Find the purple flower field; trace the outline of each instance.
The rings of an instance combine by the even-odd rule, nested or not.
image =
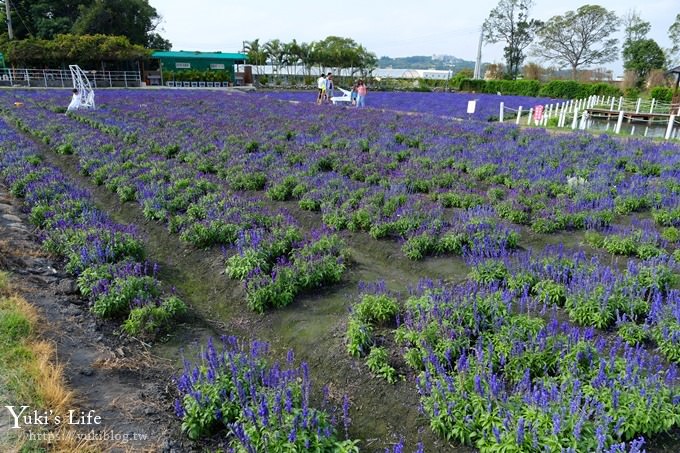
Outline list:
[[[23,107],[2,109],[7,124],[74,163],[93,186],[103,186],[150,222],[157,222],[190,247],[224,254],[224,277],[242,285],[242,307],[275,318],[282,307],[295,306],[305,294],[315,294],[320,305],[338,294],[345,300],[345,336],[337,345],[383,384],[409,385],[432,432],[444,440],[486,451],[640,452],[659,433],[676,432],[680,424],[680,391],[677,366],[680,359],[680,147],[666,142],[618,139],[581,133],[552,135],[544,131],[486,122],[502,100],[511,107],[536,105],[537,99],[479,95],[478,121],[452,121],[450,117],[464,117],[470,95],[442,93],[369,93],[366,109],[314,104],[314,93],[235,93],[180,90],[100,91],[97,110],[63,114],[64,91],[0,91],[2,106],[21,100]],[[238,451],[262,451],[270,440],[280,449],[318,447],[319,451],[357,451],[363,441],[348,439],[349,401],[343,403],[344,440],[339,440],[340,419],[309,405],[309,367],[285,369],[269,364],[256,341],[249,351],[230,338],[219,352],[211,343],[203,359],[209,366],[186,365],[180,381],[176,412],[191,439],[221,432]],[[395,250],[390,259],[409,266],[401,278],[416,284],[398,292],[353,259],[354,253],[367,253],[365,244]],[[11,187],[40,177],[16,150],[16,132],[0,135],[0,174]],[[466,271],[438,281],[424,277],[430,263],[458,260]],[[371,278],[351,290],[346,283],[357,276]],[[42,192],[28,192],[28,200],[39,199]],[[402,451],[406,446],[399,442],[388,451]],[[422,452],[422,444],[407,446]]]
[[[543,105],[560,101],[556,99],[515,96],[466,93],[403,92],[381,92],[377,91],[368,93],[366,100],[366,106],[370,108],[398,111],[423,113],[463,119],[469,118],[482,121],[498,120],[500,103],[504,103],[505,108],[517,109],[521,106],[524,112],[537,105]],[[254,93],[255,96],[307,103],[314,103],[316,98],[316,91],[265,91]],[[473,114],[467,114],[468,102],[476,100],[476,108]],[[506,110],[505,117],[511,113]],[[336,90],[337,95],[343,94]]]

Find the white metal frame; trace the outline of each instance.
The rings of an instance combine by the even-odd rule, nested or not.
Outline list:
[[[78,94],[80,98],[80,104],[79,108],[84,109],[95,109],[95,94],[85,73],[78,65],[69,65],[73,83],[73,87],[78,90]]]

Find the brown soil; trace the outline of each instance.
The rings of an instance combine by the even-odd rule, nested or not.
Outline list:
[[[86,302],[76,294],[75,282],[60,270],[60,265],[42,252],[36,238],[19,210],[19,202],[8,195],[4,187],[0,187],[0,269],[9,272],[13,288],[40,311],[40,337],[55,344],[59,363],[63,364],[68,387],[76,391],[75,409],[81,411],[95,410],[103,422],[99,425],[81,426],[80,433],[89,433],[93,427],[98,436],[107,436],[100,444],[104,451],[184,451],[177,420],[169,415],[172,408],[172,394],[169,380],[159,376],[170,376],[173,372],[166,361],[154,356],[148,346],[136,341],[114,335],[113,326],[102,322],[91,315]],[[145,436],[146,440],[133,440],[135,436]],[[113,434],[118,440],[110,440]]]

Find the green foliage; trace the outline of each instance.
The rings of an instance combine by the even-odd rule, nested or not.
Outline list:
[[[354,307],[353,312],[357,319],[364,323],[370,324],[390,322],[394,320],[399,311],[399,305],[395,299],[384,294],[378,295],[363,295],[361,302]]]
[[[666,65],[666,57],[664,52],[655,40],[651,39],[641,39],[631,42],[627,42],[624,46],[623,53],[624,69],[634,71],[638,79],[637,83],[640,86],[645,82],[646,78],[652,70],[661,69]]]
[[[670,242],[676,242],[680,241],[680,229],[676,227],[669,227],[663,229],[661,235],[664,239]]]
[[[267,181],[267,177],[265,173],[261,172],[243,173],[237,172],[229,179],[229,183],[232,190],[242,191],[253,190],[251,191],[261,190],[264,188]]]
[[[613,85],[602,83],[591,84],[578,82],[569,80],[552,80],[541,87],[539,94],[541,96],[554,98],[575,99],[584,98],[592,95],[611,96],[619,96],[623,94],[620,89]]]
[[[127,319],[122,326],[123,331],[133,336],[145,333],[154,334],[160,331],[167,330],[175,320],[186,314],[187,308],[183,301],[174,295],[166,298],[158,305],[151,304],[140,307],[136,307],[132,309]]]
[[[366,359],[366,364],[370,371],[376,375],[384,379],[391,384],[396,382],[398,378],[396,371],[389,363],[387,350],[383,347],[373,347],[370,351]]]
[[[652,210],[652,216],[655,221],[658,225],[665,226],[680,226],[680,208],[660,208]]]
[[[562,306],[566,299],[566,289],[562,284],[549,280],[541,280],[534,285],[531,291],[540,301],[548,303],[548,304]]]
[[[373,344],[373,329],[371,325],[363,322],[355,317],[350,317],[348,324],[346,336],[347,346],[347,352],[352,356],[357,358],[366,355]]]
[[[138,305],[143,306],[147,304],[154,304],[157,298],[160,294],[160,289],[157,282],[154,278],[147,276],[140,277],[130,276],[131,277],[119,278],[114,279],[108,292],[104,293],[97,297],[92,308],[92,312],[103,318],[111,318],[120,317],[128,314],[134,305]]]
[[[668,87],[656,86],[650,90],[650,97],[657,100],[657,101],[669,103],[672,101],[673,93],[673,89]]]
[[[292,198],[294,189],[298,186],[298,178],[292,175],[284,178],[282,182],[278,184],[273,186],[267,190],[267,194],[270,199],[277,201],[284,201],[288,200]]]
[[[481,195],[468,193],[450,192],[438,194],[438,199],[444,208],[462,208],[466,209],[484,204],[485,200]]]
[[[419,235],[410,237],[404,244],[402,247],[402,251],[410,260],[421,260],[426,256],[435,253],[437,250],[437,239],[430,234],[426,232]]]
[[[678,341],[680,337],[680,324],[676,318],[672,316],[665,318],[653,328],[651,333],[658,346],[659,351],[669,360],[680,364],[680,345]]]
[[[164,80],[168,80],[177,82],[181,82],[185,81],[190,82],[228,82],[233,80],[233,70],[229,68],[224,70],[202,70],[196,69],[174,70],[163,70],[163,74]]]
[[[618,335],[626,342],[631,345],[635,345],[640,344],[644,342],[648,339],[648,333],[644,326],[637,324],[633,322],[628,321],[618,324],[617,331]]]
[[[614,85],[606,83],[582,83],[574,81],[555,80],[542,84],[538,81],[528,80],[488,80],[490,81],[466,79],[461,81],[460,86],[461,91],[496,94],[496,92],[500,92],[505,95],[512,95],[535,96],[566,99],[574,99],[585,98],[592,95],[609,96],[618,96],[622,95],[621,90]]]
[[[16,65],[38,66],[58,66],[66,61],[80,64],[84,67],[96,65],[99,61],[125,61],[147,59],[150,55],[150,51],[138,45],[131,44],[126,36],[107,36],[102,34],[77,36],[73,35],[58,35],[52,40],[29,38],[22,40],[13,40],[3,44],[2,50],[7,60]]]
[[[490,284],[495,282],[502,281],[509,277],[509,273],[506,264],[499,260],[490,259],[474,266],[468,277],[480,284]]]
[[[220,244],[227,245],[232,244],[236,241],[238,233],[240,229],[238,225],[230,224],[218,220],[214,220],[208,223],[200,223],[196,222],[188,226],[180,235],[181,239],[188,242],[197,247],[205,248],[215,244]]]

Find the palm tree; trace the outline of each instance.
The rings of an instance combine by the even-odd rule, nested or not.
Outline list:
[[[271,63],[276,69],[276,73],[280,76],[280,70],[285,61],[285,57],[283,45],[279,39],[274,39],[267,42],[264,47],[270,59]]]
[[[290,77],[290,66],[293,65],[294,67],[294,74],[297,74],[297,66],[300,61],[300,46],[294,38],[290,43],[283,44],[283,49],[285,64],[287,68],[287,73]]]
[[[260,47],[259,38],[252,41],[245,41],[244,45],[244,49],[248,55],[248,59],[252,64],[256,65],[256,71],[259,76],[260,74],[260,67],[266,63],[267,57],[267,51],[262,47]]]

